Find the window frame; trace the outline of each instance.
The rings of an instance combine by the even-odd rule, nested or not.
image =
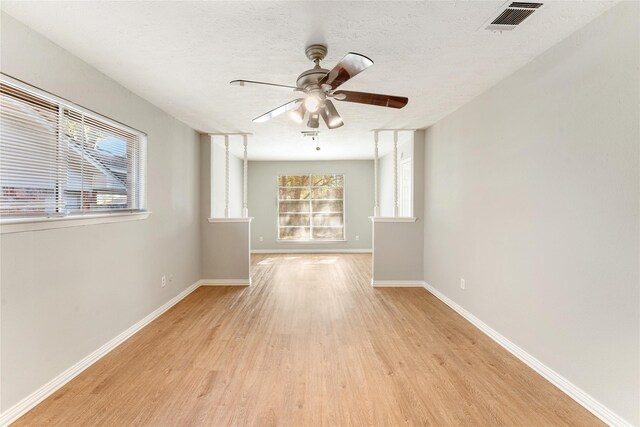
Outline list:
[[[293,174],[276,175],[276,182],[277,205],[276,226],[277,243],[316,244],[328,244],[342,242],[346,242],[346,174],[342,173],[297,173]],[[309,212],[309,234],[310,238],[308,240],[290,239],[280,239],[280,201],[306,201],[308,200],[311,207],[314,200],[319,201],[325,200],[342,201],[342,239],[313,239],[313,213],[311,209]],[[342,199],[316,199],[312,198],[313,188],[324,188],[320,186],[313,187],[313,176],[322,176],[324,175],[334,175],[342,177]],[[292,199],[280,200],[280,188],[308,188],[310,191],[310,199]],[[280,178],[284,176],[309,176],[309,186],[280,187]],[[303,228],[307,226],[282,226],[288,228],[294,228],[298,227]],[[321,225],[317,228],[323,228]]]
[[[8,216],[0,215],[0,234],[56,228],[144,219],[148,218],[150,212],[147,205],[147,134],[140,130],[129,126],[39,88],[0,72],[0,82],[57,105],[60,119],[64,114],[64,109],[73,110],[91,118],[128,133],[135,134],[138,138],[140,157],[136,174],[141,174],[140,179],[139,193],[137,200],[140,208],[134,209],[130,208],[80,211],[72,210],[62,210],[42,215],[18,216]],[[64,192],[57,187],[56,198],[64,198]]]

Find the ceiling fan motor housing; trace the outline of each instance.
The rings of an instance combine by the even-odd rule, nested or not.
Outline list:
[[[305,71],[298,76],[296,84],[298,88],[302,89],[303,91],[308,92],[314,89],[320,89],[318,83],[329,71],[329,70],[322,68],[318,65],[313,68]]]
[[[324,59],[328,51],[326,46],[319,44],[313,44],[306,48],[305,53],[308,59],[315,62],[315,66],[314,67],[303,72],[297,77],[297,87],[306,92],[310,92],[314,90],[320,89],[318,83],[330,70],[322,68],[319,64],[320,61]]]

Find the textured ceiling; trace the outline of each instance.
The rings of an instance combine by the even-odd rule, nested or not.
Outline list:
[[[252,132],[249,154],[251,159],[351,159],[372,157],[372,137],[369,131],[374,128],[420,128],[428,126],[469,101],[599,15],[612,5],[611,1],[549,1],[513,32],[495,33],[482,29],[483,24],[503,5],[504,1],[442,1],[326,2],[314,1],[108,2],[104,1],[82,2],[60,1],[38,2],[2,1],[3,10],[95,67],[134,92],[200,131],[214,132]],[[303,53],[309,43],[326,43],[330,50],[322,65],[329,69],[349,51],[365,54],[375,62],[373,66],[341,87],[346,90],[361,90],[409,97],[409,104],[402,110],[335,102],[346,124],[341,129],[321,131],[321,151],[316,151],[312,142],[299,134],[305,127],[293,124],[285,114],[267,123],[253,124],[253,118],[293,98],[292,94],[269,88],[238,87],[227,84],[231,79],[247,79],[294,85],[297,75],[312,65]],[[240,143],[234,143],[236,153],[240,153]]]

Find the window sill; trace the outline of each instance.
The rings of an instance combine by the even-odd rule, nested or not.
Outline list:
[[[298,244],[327,244],[342,243],[346,243],[347,241],[346,239],[338,240],[292,240],[280,239],[276,239],[276,243],[283,244],[291,243]]]
[[[61,228],[118,222],[140,220],[148,218],[151,212],[146,211],[142,212],[134,212],[99,214],[72,215],[64,217],[57,217],[13,218],[0,220],[0,234],[4,234],[33,231]]]
[[[417,221],[417,217],[368,217],[370,218],[372,222],[377,223],[381,222],[396,223],[412,223]]]
[[[254,217],[216,217],[214,218],[208,218],[208,222],[211,223],[220,223],[239,222],[251,222],[253,218]]]

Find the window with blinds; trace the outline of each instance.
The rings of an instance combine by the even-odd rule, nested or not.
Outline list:
[[[145,207],[145,192],[146,136],[140,132],[35,89],[7,80],[3,77],[0,81],[0,215],[4,218],[48,217],[129,211],[143,211]]]
[[[291,175],[278,177],[278,236],[279,240],[301,241],[344,240],[344,175],[332,174],[334,175]]]

